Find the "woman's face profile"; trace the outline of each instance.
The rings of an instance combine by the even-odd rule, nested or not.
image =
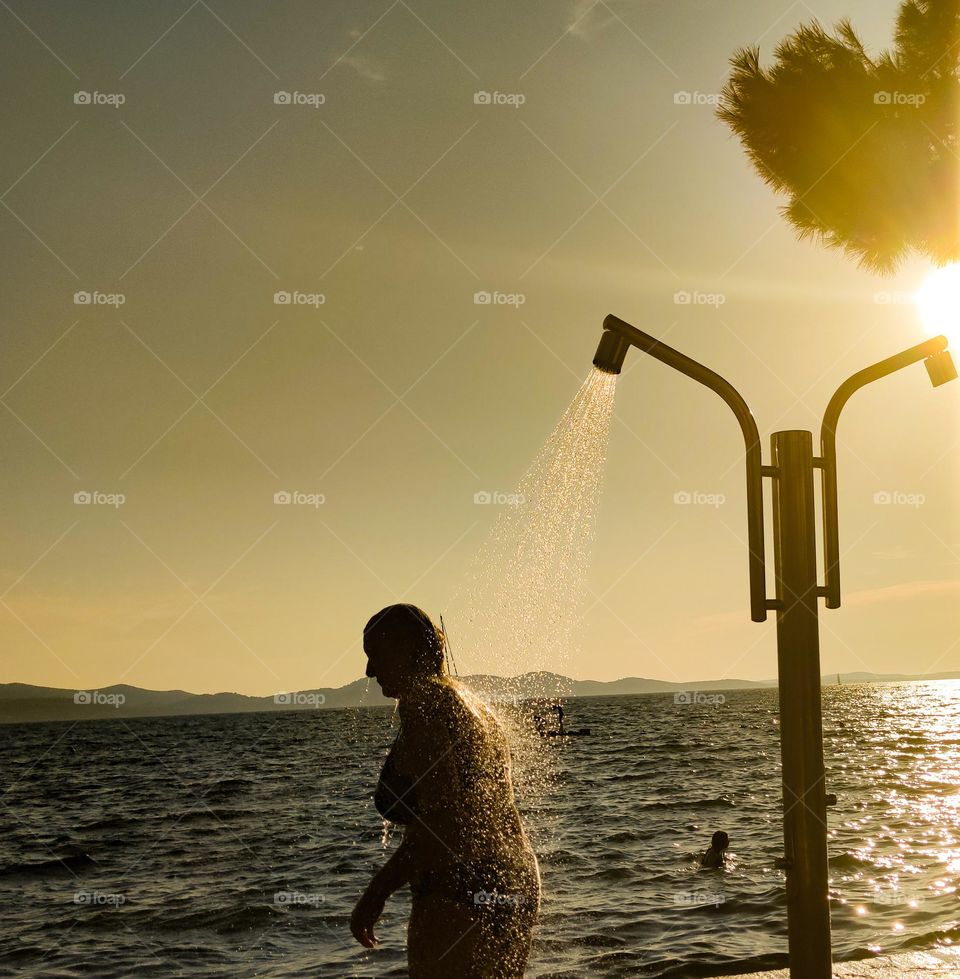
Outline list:
[[[408,671],[403,668],[405,657],[399,643],[383,633],[370,633],[364,637],[364,649],[367,656],[366,676],[376,679],[386,697],[398,697]]]

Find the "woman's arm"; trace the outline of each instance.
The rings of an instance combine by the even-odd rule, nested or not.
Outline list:
[[[409,839],[405,835],[398,848],[374,876],[369,883],[367,890],[377,894],[382,894],[385,900],[410,881],[413,865],[413,848]]]
[[[410,880],[413,866],[413,848],[405,835],[399,847],[374,876],[356,905],[351,917],[351,931],[356,940],[366,947],[371,948],[378,943],[373,929],[383,910],[387,899]]]

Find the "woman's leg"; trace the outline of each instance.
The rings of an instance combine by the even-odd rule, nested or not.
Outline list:
[[[408,959],[410,979],[448,979],[451,975],[466,979],[481,979],[485,973],[478,971],[476,940],[479,918],[464,904],[450,900],[437,892],[414,897],[408,930]]]
[[[511,904],[470,906],[437,893],[414,897],[408,933],[409,979],[449,979],[452,975],[462,979],[522,979],[530,948],[532,927],[536,916],[536,907],[527,901]]]

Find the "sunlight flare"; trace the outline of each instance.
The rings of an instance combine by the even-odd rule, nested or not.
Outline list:
[[[915,294],[915,301],[923,324],[929,330],[947,335],[952,344],[960,344],[960,263],[952,263],[931,271]]]

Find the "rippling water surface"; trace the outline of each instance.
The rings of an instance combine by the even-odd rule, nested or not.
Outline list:
[[[354,899],[385,856],[382,824],[370,800],[379,765],[394,732],[389,709],[21,725],[2,728],[0,835],[0,976],[404,976],[405,895],[394,898],[380,927],[382,947],[371,954],[353,943],[346,927]],[[568,722],[593,729],[591,738],[545,741],[556,775],[549,792],[525,802],[545,884],[543,913],[528,976],[703,976],[785,964],[784,876],[773,865],[781,850],[776,693],[766,690],[728,693],[723,704],[675,704],[673,695],[573,700],[568,705]],[[960,683],[939,682],[829,687],[823,691],[829,790],[840,797],[830,812],[831,885],[835,955],[841,959],[960,940]],[[690,854],[705,847],[715,828],[730,833],[732,858],[726,871],[698,871]]]

